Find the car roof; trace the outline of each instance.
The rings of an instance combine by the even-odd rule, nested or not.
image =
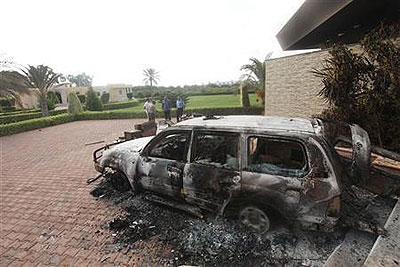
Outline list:
[[[292,131],[312,133],[316,134],[312,122],[312,120],[299,118],[292,118],[272,116],[258,116],[246,115],[244,116],[214,116],[210,118],[204,117],[200,117],[187,120],[181,122],[175,125],[178,126],[200,127],[205,128],[228,128],[232,129],[243,128],[248,129],[269,130]]]

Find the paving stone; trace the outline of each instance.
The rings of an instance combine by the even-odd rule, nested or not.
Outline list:
[[[93,187],[86,184],[87,178],[95,176],[96,172],[93,167],[92,154],[95,149],[107,143],[111,143],[127,129],[133,129],[134,125],[144,120],[128,120],[79,121],[13,135],[0,138],[2,169],[0,188],[0,194],[2,198],[0,202],[1,250],[1,265],[29,266],[54,265],[66,266],[77,265],[99,265],[102,257],[104,248],[99,242],[111,242],[110,235],[97,236],[96,232],[104,221],[110,219],[119,212],[117,208],[95,200],[89,193]],[[104,264],[113,264],[117,258],[115,252]],[[84,145],[95,141],[106,141],[95,145]],[[74,257],[78,252],[80,257]]]

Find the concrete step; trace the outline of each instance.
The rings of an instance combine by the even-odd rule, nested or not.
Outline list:
[[[345,238],[341,244],[337,247],[327,260],[323,266],[326,267],[359,267],[363,266],[364,262],[373,246],[376,239],[375,235],[370,233],[362,232],[358,230],[352,229],[346,234]]]
[[[387,234],[384,236],[379,236],[376,241],[365,262],[363,266],[369,267],[382,266],[400,266],[400,201],[397,202],[390,215],[385,225],[385,229],[387,230]]]

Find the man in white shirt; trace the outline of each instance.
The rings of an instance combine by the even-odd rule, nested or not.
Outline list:
[[[151,101],[148,99],[147,98],[143,106],[143,110],[144,108],[147,116],[147,119],[150,120],[150,116],[149,115],[150,113]]]

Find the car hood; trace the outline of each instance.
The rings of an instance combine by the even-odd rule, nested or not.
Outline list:
[[[151,136],[149,137],[145,137],[136,139],[118,144],[104,151],[99,163],[100,167],[104,168],[105,167],[110,167],[114,169],[122,171],[128,176],[133,172],[133,167],[137,157],[138,157],[140,152],[155,136]]]
[[[133,153],[137,153],[141,151],[154,137],[155,136],[148,136],[150,137],[145,137],[139,138],[124,142],[114,146],[108,150],[105,151],[108,151],[114,150],[117,151],[125,151]]]

